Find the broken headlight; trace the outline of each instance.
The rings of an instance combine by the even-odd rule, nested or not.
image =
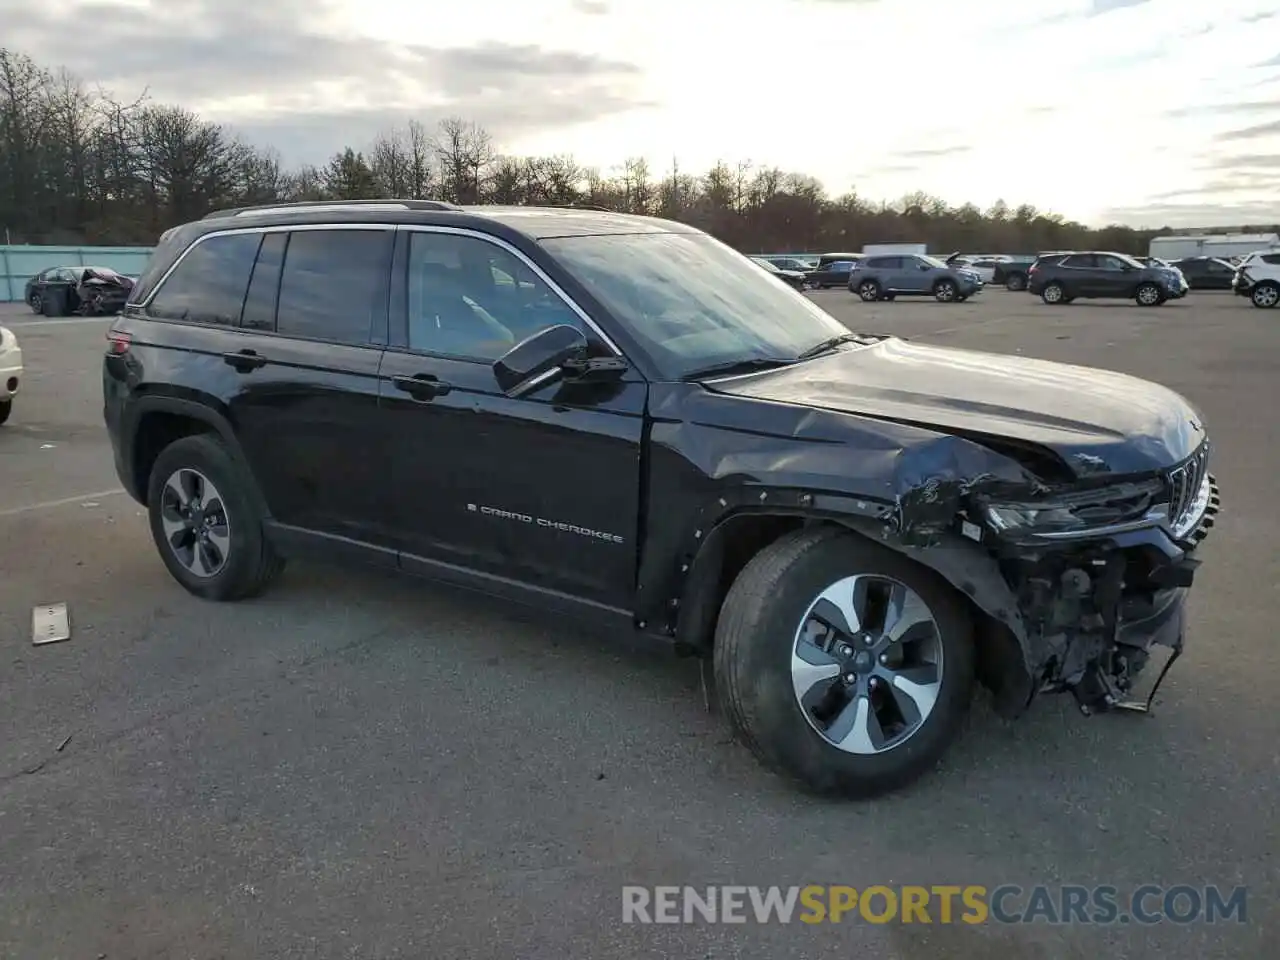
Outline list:
[[[1163,515],[1155,501],[1162,488],[1157,480],[1145,483],[1131,483],[1098,489],[1068,492],[1039,499],[1018,500],[1001,498],[979,500],[978,509],[990,528],[998,534],[1025,533],[1048,538],[1082,536],[1113,530],[1118,526],[1138,525],[1159,520]]]

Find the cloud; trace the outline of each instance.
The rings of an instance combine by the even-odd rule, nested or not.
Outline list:
[[[1212,167],[1227,169],[1258,168],[1274,168],[1280,171],[1280,152],[1270,154],[1250,154],[1225,157],[1217,159],[1212,163]]]
[[[573,0],[572,6],[575,11],[584,14],[592,16],[601,16],[609,14],[610,10],[608,4],[599,0]]]
[[[1280,16],[1280,12],[1276,11],[1265,11],[1246,15],[1239,18],[1239,22],[1249,24],[1258,22]]]
[[[1094,16],[1099,16],[1122,9],[1140,6],[1150,1],[1148,0],[1091,0],[1089,15]]]
[[[367,126],[361,119],[395,109],[402,117],[455,114],[486,124],[496,137],[590,121],[646,105],[636,91],[641,72],[634,64],[584,51],[546,49],[537,45],[483,41],[468,47],[400,45],[358,35],[323,32],[333,0],[166,0],[141,13],[136,6],[104,0],[78,5],[73,15],[57,15],[37,0],[22,1],[6,19],[6,42],[35,55],[56,50],[56,62],[91,82],[132,94],[145,86],[156,100],[197,108],[203,115],[253,128],[270,118],[270,132],[291,126],[310,129],[328,117]],[[333,126],[326,153],[348,139],[344,128]],[[273,133],[272,139],[284,148],[284,137]]]
[[[1128,224],[1140,228],[1156,228],[1166,226],[1182,228],[1237,227],[1247,225],[1280,223],[1280,203],[1263,201],[1240,203],[1218,201],[1214,202],[1168,203],[1153,203],[1136,206],[1113,207],[1103,211],[1103,222]]]
[[[1165,111],[1164,115],[1171,118],[1182,118],[1204,115],[1257,114],[1280,113],[1280,101],[1271,100],[1267,101],[1250,101],[1246,102],[1206,104],[1178,107]]]
[[[906,159],[931,159],[968,153],[973,150],[973,146],[957,144],[945,147],[910,150],[895,152],[894,156]]]
[[[1280,190],[1280,168],[1270,173],[1241,173],[1228,178],[1205,181],[1194,186],[1179,190],[1156,194],[1151,198],[1157,202],[1172,201],[1192,197],[1210,197],[1240,195],[1262,195],[1273,194]]]
[[[1231,131],[1220,135],[1218,139],[1222,141],[1234,141],[1258,139],[1280,134],[1280,120],[1265,123]]]

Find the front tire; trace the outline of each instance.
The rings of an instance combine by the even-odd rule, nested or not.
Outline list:
[[[953,281],[944,279],[939,281],[934,285],[933,292],[935,299],[939,302],[947,303],[955,301],[958,294],[958,290],[956,285]]]
[[[249,494],[251,479],[220,439],[208,434],[179,438],[160,453],[149,476],[147,501],[152,535],[164,564],[176,581],[197,597],[217,601],[233,601],[258,595],[281,571],[284,564],[264,535],[262,516]]]
[[[1136,289],[1134,297],[1137,305],[1149,307],[1161,305],[1166,299],[1160,287],[1153,283],[1143,283]]]
[[[1256,285],[1250,293],[1250,300],[1254,307],[1264,309],[1274,309],[1280,301],[1280,286],[1270,282],[1266,281]]]
[[[28,299],[28,305],[33,312],[37,314],[41,314],[43,310],[42,299],[38,292],[33,292]]]
[[[960,597],[940,576],[889,549],[835,527],[798,531],[765,548],[743,570],[726,596],[717,626],[714,659],[717,693],[733,729],[765,767],[818,793],[859,799],[883,794],[914,781],[935,765],[957,732],[970,703],[974,673],[973,625]]]
[[[866,280],[861,283],[858,288],[858,294],[864,302],[873,302],[878,300],[882,297],[882,293],[879,283],[873,280]]]
[[[0,426],[7,422],[12,412],[13,404],[12,398],[7,398],[0,401]]]

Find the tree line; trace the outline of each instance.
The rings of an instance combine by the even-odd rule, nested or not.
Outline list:
[[[1025,204],[1013,208],[1001,200],[985,211],[970,203],[956,207],[919,191],[892,203],[869,201],[854,192],[833,198],[813,176],[723,161],[701,175],[678,168],[655,172],[644,159],[632,158],[610,171],[579,165],[571,156],[519,157],[501,154],[487,130],[460,117],[447,118],[431,129],[414,120],[380,135],[370,144],[343,147],[324,164],[287,169],[275,149],[245,142],[223,127],[178,106],[152,102],[146,94],[128,101],[87,85],[64,70],[47,68],[26,55],[0,48],[0,243],[152,245],[165,229],[219,208],[285,201],[390,197],[439,199],[457,203],[588,205],[624,212],[650,214],[691,223],[745,252],[857,250],[867,242],[920,241],[935,249],[1014,253],[1080,247],[1142,253],[1157,232],[1113,225],[1097,230]]]

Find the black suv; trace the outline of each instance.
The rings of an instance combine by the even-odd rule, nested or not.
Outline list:
[[[1108,252],[1089,252],[1076,251],[1041,255],[1029,269],[1027,291],[1039,295],[1048,304],[1068,304],[1077,298],[1095,299],[1099,298],[1132,299],[1142,306],[1157,306],[1182,294],[1180,276],[1170,268],[1146,266],[1128,255]]]
[[[816,790],[864,797],[908,782],[932,765],[959,728],[975,677],[993,691],[998,710],[1017,716],[1040,690],[1073,691],[1087,711],[1121,704],[1155,642],[1179,649],[1196,548],[1218,508],[1205,429],[1189,402],[1163,387],[1115,373],[859,335],[719,241],[681,223],[583,210],[482,207],[390,200],[232,210],[166,232],[108,339],[103,371],[104,413],[120,479],[147,512],[161,560],[184,589],[213,601],[258,594],[291,557],[336,556],[429,577],[659,639],[699,658],[736,731],[765,764]]]

